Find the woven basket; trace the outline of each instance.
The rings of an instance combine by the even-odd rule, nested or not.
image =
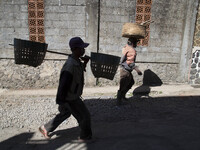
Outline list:
[[[125,23],[122,28],[122,37],[131,38],[129,37],[134,37],[140,39],[145,37],[146,35],[146,28],[145,26],[134,23]]]
[[[120,60],[120,57],[106,54],[98,53],[91,52],[91,68],[93,75],[97,78],[104,78],[108,79],[113,80],[114,77],[118,68]]]
[[[30,41],[18,39],[15,38],[14,41],[14,49],[15,63],[18,64],[23,64],[35,67],[39,66],[43,61],[47,50],[48,44],[44,43],[42,43]]]

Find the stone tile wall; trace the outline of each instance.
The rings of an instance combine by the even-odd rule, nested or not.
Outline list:
[[[64,61],[44,61],[41,66],[34,68],[35,67],[30,67],[26,65],[16,65],[13,60],[7,60],[3,59],[5,60],[0,60],[0,68],[1,68],[0,72],[0,76],[1,80],[0,85],[1,88],[18,89],[22,89],[41,88],[57,88],[61,68],[64,63]]]
[[[200,6],[199,4],[198,10],[197,19],[196,19],[195,32],[193,44],[194,48],[193,48],[191,64],[190,75],[190,84],[200,84]]]
[[[10,60],[2,59],[4,60],[0,60],[0,76],[1,80],[0,85],[1,88],[18,89],[24,89],[45,88],[57,88],[60,74],[60,70],[65,61],[61,60],[57,61],[52,60],[44,61],[41,66],[35,67],[37,68],[26,66],[28,65],[15,65],[14,60]],[[149,69],[158,75],[158,76],[163,82],[164,83],[173,83],[176,79],[176,72],[177,64],[160,64],[154,63],[148,64],[138,63],[138,65],[142,72],[144,73],[145,70]],[[109,80],[101,78],[100,77],[100,82],[98,86],[119,85],[119,70],[118,70],[113,80]],[[139,76],[135,71],[133,71],[133,75],[135,80],[136,85],[141,85],[143,80],[143,76]],[[86,76],[85,79],[86,82],[85,86],[93,86],[97,83],[95,82],[91,83],[93,84],[88,84],[89,76]],[[87,72],[88,72],[92,71],[88,65]]]
[[[192,56],[192,60],[190,74],[190,84],[200,84],[200,48],[196,50],[195,51]]]

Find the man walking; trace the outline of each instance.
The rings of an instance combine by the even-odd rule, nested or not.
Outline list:
[[[56,102],[59,106],[58,108],[59,112],[54,118],[47,123],[40,127],[39,126],[39,131],[43,134],[45,138],[50,139],[49,133],[54,131],[63,121],[70,117],[71,114],[76,118],[79,124],[79,126],[81,130],[79,140],[81,142],[87,142],[91,140],[92,138],[91,121],[90,114],[87,108],[83,102],[81,98],[81,96],[83,91],[84,81],[84,72],[86,65],[89,60],[89,58],[85,57],[81,57],[83,56],[85,52],[85,48],[88,47],[89,43],[85,43],[80,37],[74,37],[69,41],[69,45],[71,49],[72,53],[64,64],[60,74],[59,86],[57,91]]]

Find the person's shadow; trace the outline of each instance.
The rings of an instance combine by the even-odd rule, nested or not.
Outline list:
[[[80,130],[78,127],[74,127],[68,129],[58,130],[52,133],[50,136],[52,136],[52,138],[51,140],[47,140],[38,132],[25,132],[12,137],[4,141],[1,141],[0,144],[1,150],[24,150],[31,149],[29,150],[38,149],[44,149],[53,150],[57,149],[61,147],[67,147],[72,146],[75,148],[82,143],[76,143],[76,139],[78,139],[79,131]],[[37,137],[37,138],[32,139],[35,133],[40,134],[41,138]]]
[[[133,97],[131,98],[150,98],[149,93],[151,92],[151,88],[149,87],[160,86],[163,84],[163,83],[156,73],[155,73],[149,69],[148,69],[144,71],[143,82],[144,83],[140,86],[134,89],[133,93]]]

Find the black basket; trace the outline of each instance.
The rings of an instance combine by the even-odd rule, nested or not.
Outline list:
[[[39,66],[43,61],[47,50],[48,44],[44,43],[35,42],[26,40],[16,39],[15,37],[14,42],[14,49],[15,63],[18,64],[23,64],[35,67]]]
[[[108,79],[113,80],[114,77],[118,68],[120,60],[120,57],[106,54],[98,53],[91,52],[91,68],[93,75],[97,78],[101,77],[104,78]]]

